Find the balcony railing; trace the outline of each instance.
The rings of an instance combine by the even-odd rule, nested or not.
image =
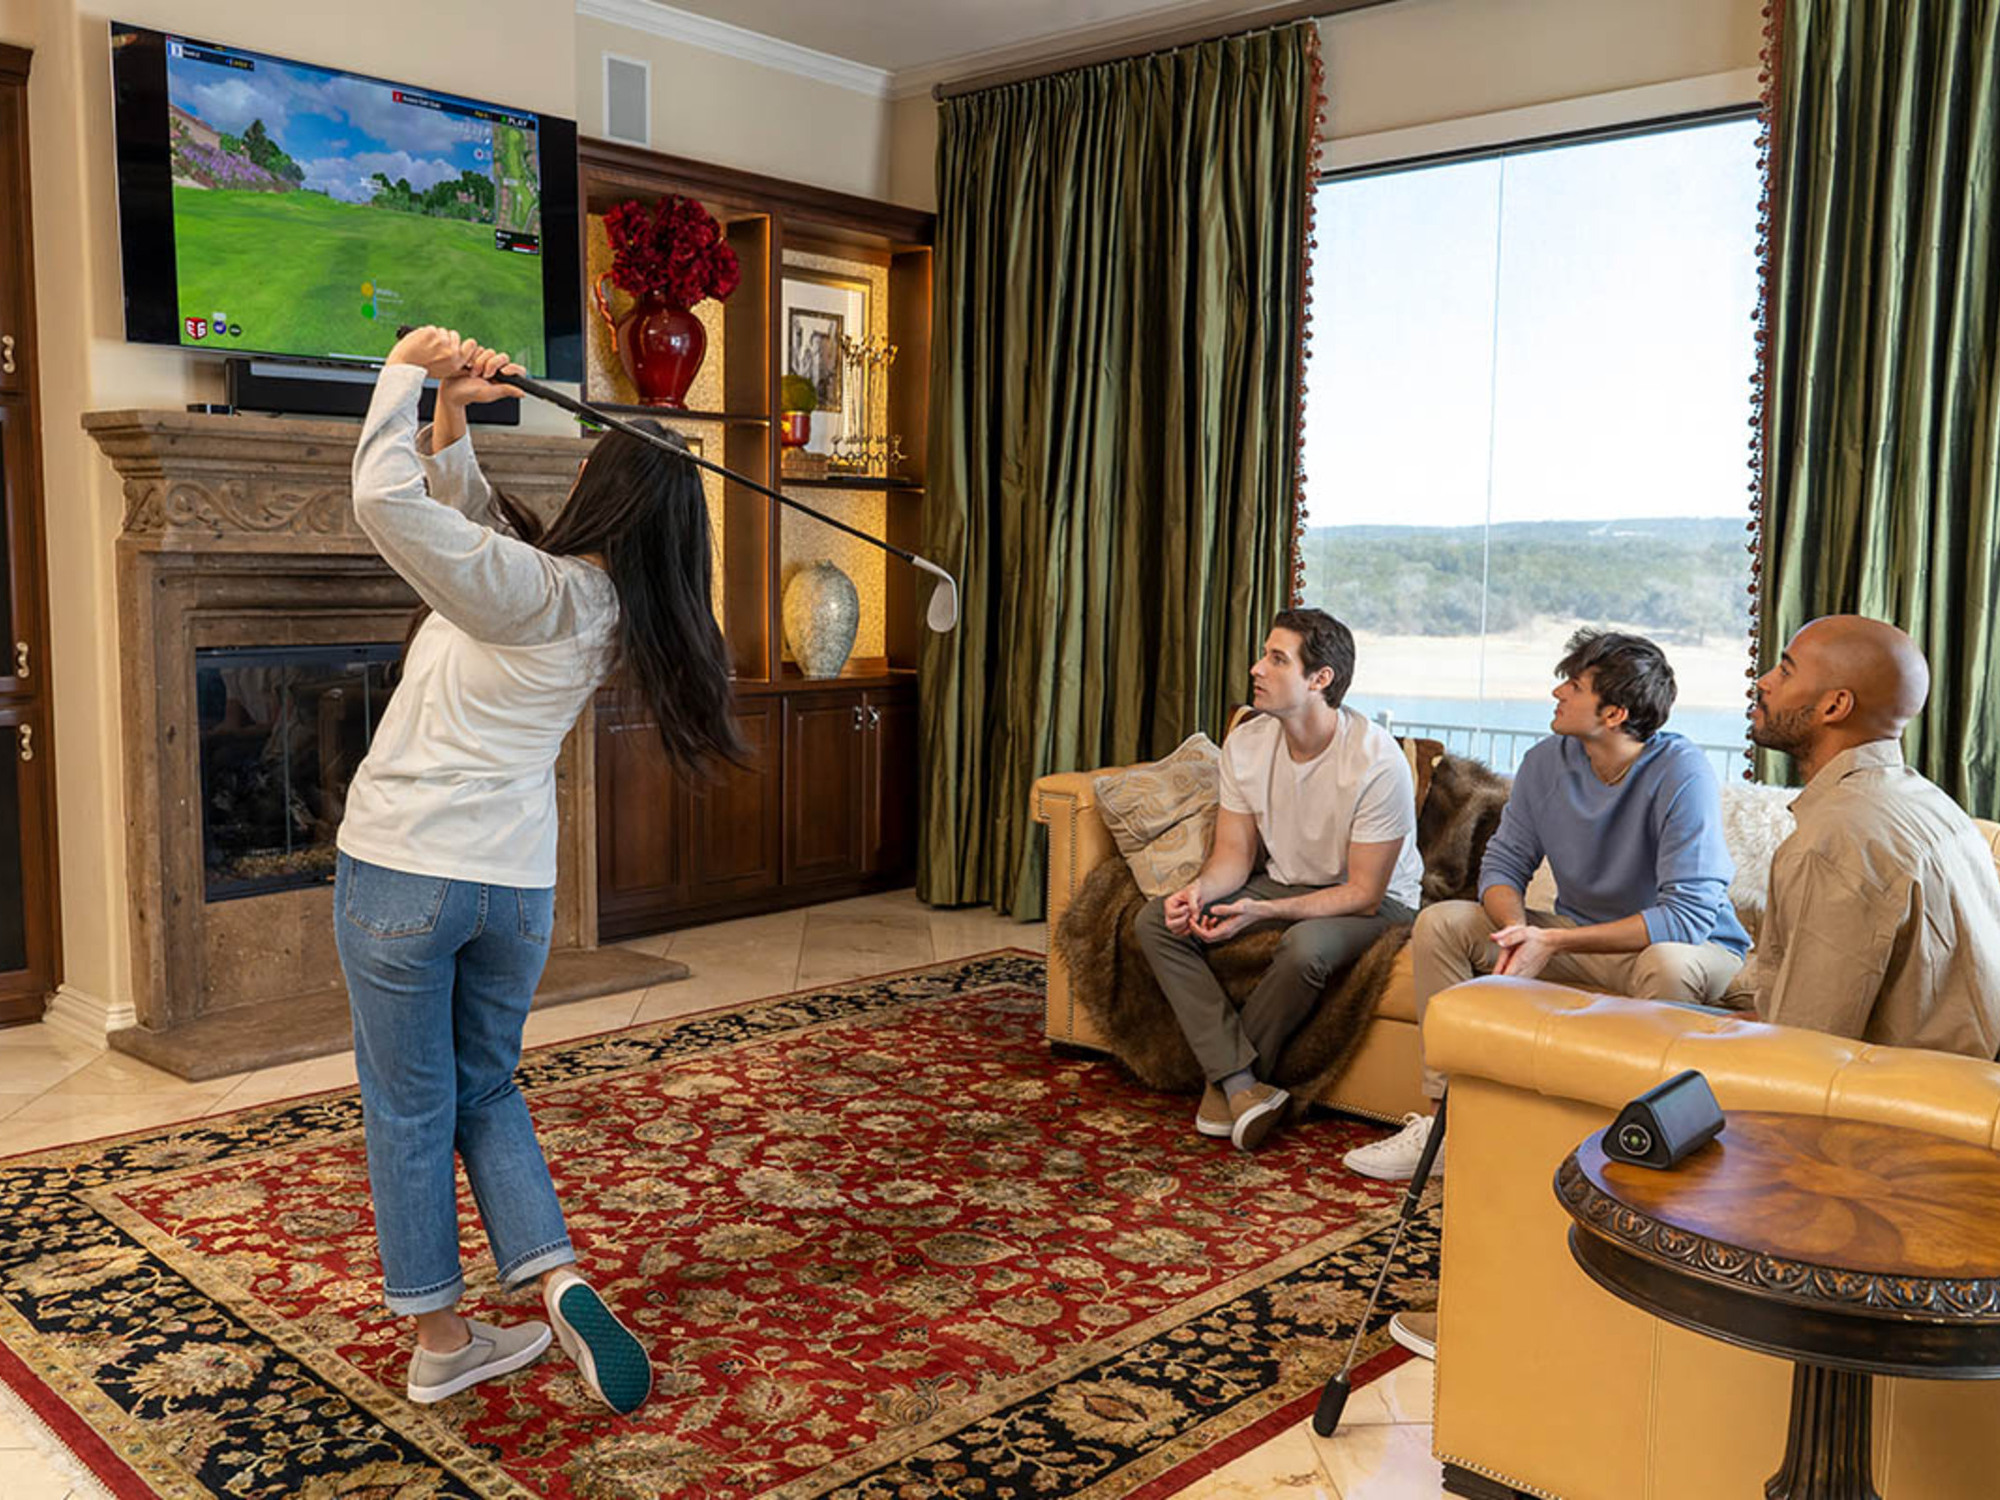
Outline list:
[[[1385,710],[1375,714],[1376,721],[1399,736],[1437,739],[1455,754],[1477,758],[1500,774],[1513,775],[1528,748],[1548,735],[1546,729],[1512,729],[1411,720],[1396,717]],[[1696,742],[1709,758],[1719,778],[1725,781],[1740,778],[1747,764],[1742,743],[1731,745]]]

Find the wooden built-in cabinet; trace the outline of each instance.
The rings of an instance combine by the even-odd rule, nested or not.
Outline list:
[[[57,902],[52,729],[39,441],[27,99],[28,51],[0,44],[0,630],[0,823],[0,1025],[38,1020],[59,978],[59,916]]]
[[[915,693],[893,690],[800,692],[786,697],[786,766],[797,770],[785,780],[785,881],[792,884],[857,878],[905,879],[914,869],[916,730]]]
[[[629,721],[610,690],[597,708],[598,906],[603,941],[898,885],[914,874],[919,787],[916,672],[928,587],[907,566],[733,483],[711,479],[708,496],[718,546],[717,609],[736,675],[737,713],[752,762],[698,787],[668,773],[651,724]],[[727,302],[696,307],[708,330],[708,353],[682,413],[638,406],[586,288],[590,317],[584,394],[596,403],[665,420],[735,470],[908,549],[922,546],[933,217],[927,213],[591,139],[579,146],[587,281],[610,267],[602,216],[618,202],[677,194],[698,199],[719,220],[744,272],[741,286]],[[781,464],[779,406],[786,276],[832,278],[865,287],[869,332],[899,347],[876,417],[901,439],[905,460],[895,473],[800,478]],[[862,626],[853,655],[839,678],[806,679],[789,654],[782,629],[782,594],[792,571],[824,556],[851,573],[862,601]]]
[[[697,786],[669,772],[652,722],[627,715],[608,694],[597,707],[598,866],[600,939],[614,941],[676,926],[906,884],[915,865],[917,732],[915,686],[776,692],[739,701],[737,716],[750,761]]]

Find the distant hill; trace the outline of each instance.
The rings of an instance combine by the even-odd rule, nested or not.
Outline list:
[[[1740,638],[1748,627],[1748,536],[1743,521],[1729,518],[1640,518],[1613,522],[1519,522],[1463,527],[1368,525],[1308,528],[1302,542],[1306,602],[1328,608],[1354,628],[1386,633],[1449,636],[1475,633],[1482,627],[1481,580],[1486,581],[1484,624],[1489,630],[1506,631],[1538,617],[1598,619],[1632,624],[1670,641],[1698,641],[1714,636]]]

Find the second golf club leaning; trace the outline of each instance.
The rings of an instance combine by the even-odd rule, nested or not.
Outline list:
[[[1350,1391],[1350,1375],[1365,1331],[1372,1316],[1404,1233],[1419,1204],[1444,1139],[1446,1119],[1446,1100],[1440,1097],[1430,1133],[1407,1190],[1396,1227],[1366,1307],[1354,1333],[1344,1366],[1324,1387],[1312,1421],[1314,1432],[1322,1437],[1331,1437],[1337,1428]]]

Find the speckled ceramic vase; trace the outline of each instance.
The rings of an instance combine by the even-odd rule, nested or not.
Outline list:
[[[823,560],[799,569],[784,589],[782,614],[786,639],[803,675],[808,678],[830,678],[838,676],[853,647],[859,623],[859,598],[852,580],[832,562]]]

